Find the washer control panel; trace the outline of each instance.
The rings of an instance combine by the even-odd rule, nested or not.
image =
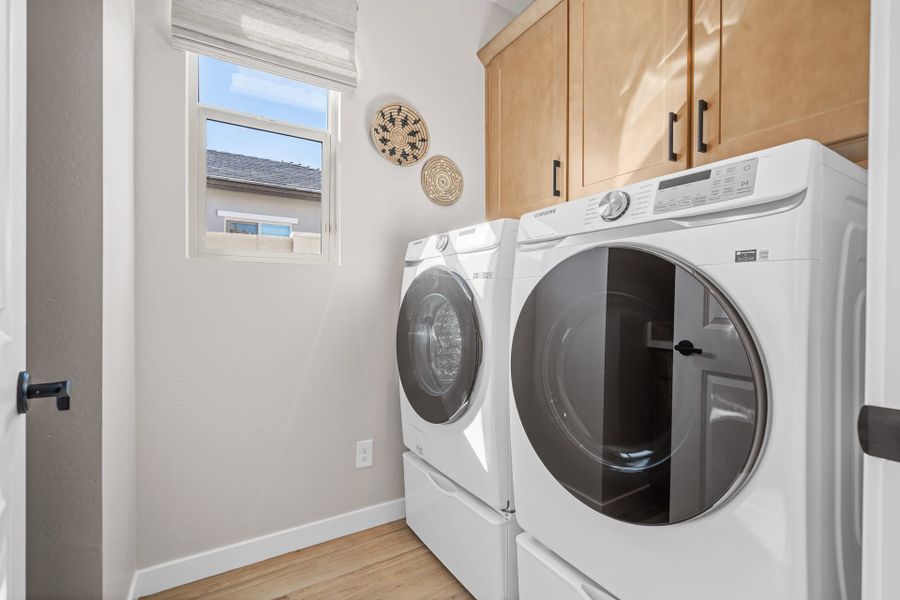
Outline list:
[[[718,203],[743,197],[754,193],[759,158],[755,157],[738,162],[729,163],[706,170],[696,172],[659,181],[653,209],[653,214],[663,214],[678,210]]]
[[[607,193],[602,197],[599,203],[600,216],[605,221],[609,222],[617,220],[628,210],[630,203],[630,195],[626,192],[619,190],[615,190]]]

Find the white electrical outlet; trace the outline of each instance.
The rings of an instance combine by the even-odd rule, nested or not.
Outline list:
[[[367,440],[361,440],[357,442],[356,451],[356,469],[371,467],[373,462],[373,442],[372,438]]]

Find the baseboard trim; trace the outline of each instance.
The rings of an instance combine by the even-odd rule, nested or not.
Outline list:
[[[139,570],[134,575],[131,600],[172,588],[241,567],[400,519],[405,516],[405,501],[401,498],[328,518],[286,530],[270,534]]]
[[[132,578],[128,593],[126,597],[127,600],[135,600],[137,596],[137,589],[138,573],[136,570]]]

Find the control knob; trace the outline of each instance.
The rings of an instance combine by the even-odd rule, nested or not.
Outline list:
[[[601,218],[607,222],[615,221],[625,214],[630,205],[630,197],[628,193],[620,190],[615,190],[609,192],[602,197],[599,204]]]

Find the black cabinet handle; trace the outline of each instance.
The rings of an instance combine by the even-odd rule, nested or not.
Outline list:
[[[691,341],[687,340],[683,340],[674,346],[674,350],[680,353],[685,356],[689,356],[695,354],[702,355],[703,353],[702,349],[694,347],[694,345]]]
[[[26,371],[19,372],[17,391],[17,410],[19,414],[26,414],[30,406],[29,400],[32,399],[51,397],[56,398],[57,409],[60,411],[68,411],[70,408],[70,400],[71,382],[67,380],[49,383],[33,384],[30,383],[30,374]]]
[[[707,152],[708,146],[704,141],[704,113],[708,110],[709,106],[707,102],[703,99],[698,100],[698,124],[697,151],[703,153]]]
[[[555,197],[560,197],[561,193],[558,186],[558,172],[561,166],[561,161],[557,159],[552,161],[552,195]]]
[[[677,162],[678,158],[676,153],[674,151],[674,125],[678,120],[677,114],[673,112],[668,112],[668,160],[672,162]]]

